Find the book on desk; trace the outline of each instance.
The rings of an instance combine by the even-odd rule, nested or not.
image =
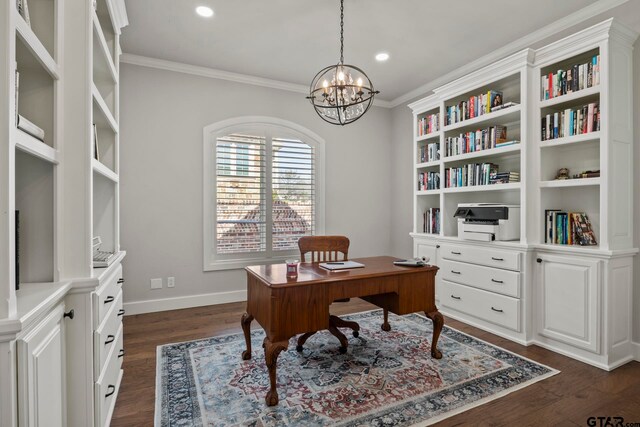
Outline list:
[[[364,264],[352,261],[344,261],[340,262],[325,262],[319,264],[321,268],[331,271],[358,268],[362,268],[366,266]]]

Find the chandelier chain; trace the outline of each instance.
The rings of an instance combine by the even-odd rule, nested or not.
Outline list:
[[[344,29],[344,0],[341,0],[340,17],[340,49],[340,63],[343,64],[344,62],[343,52],[344,36],[343,37]]]

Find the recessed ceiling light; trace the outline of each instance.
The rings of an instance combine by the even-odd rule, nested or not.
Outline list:
[[[389,59],[389,55],[390,54],[382,52],[384,53],[380,53],[376,54],[375,58],[376,60],[381,62],[385,61]]]
[[[214,15],[214,11],[210,8],[205,6],[200,6],[196,8],[196,13],[203,17],[211,17]]]

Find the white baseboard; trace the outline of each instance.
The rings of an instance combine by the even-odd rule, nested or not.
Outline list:
[[[632,342],[632,345],[635,351],[635,360],[639,362],[640,362],[640,343]]]
[[[131,315],[172,310],[236,302],[246,301],[247,297],[246,289],[239,291],[234,291],[194,295],[161,299],[127,302],[126,301],[123,305],[127,315]]]

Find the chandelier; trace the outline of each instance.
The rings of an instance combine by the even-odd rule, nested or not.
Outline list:
[[[364,71],[353,65],[344,64],[343,48],[344,44],[344,0],[340,0],[340,60],[338,64],[328,66],[316,74],[310,86],[310,93],[307,97],[320,117],[327,122],[336,125],[343,125],[351,123],[357,120],[365,114],[373,103],[374,97],[380,91],[375,91],[372,83]]]

